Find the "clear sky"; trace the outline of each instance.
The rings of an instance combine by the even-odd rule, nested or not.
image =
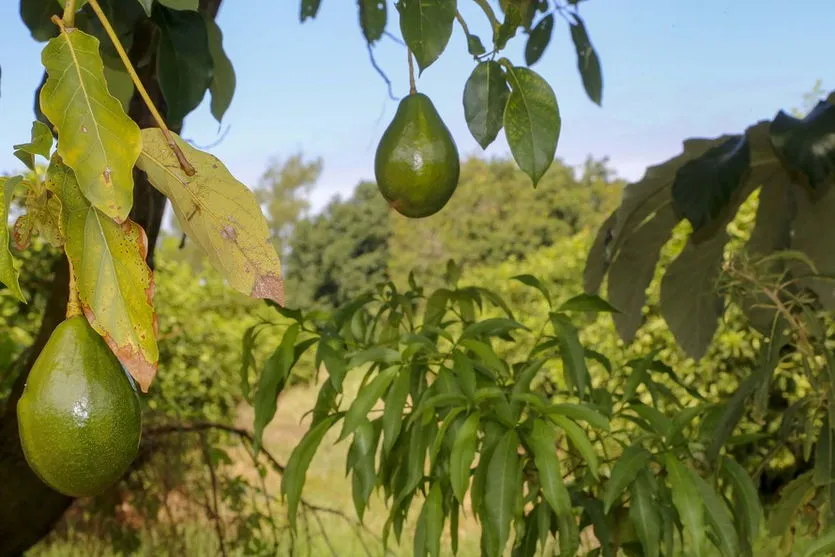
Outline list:
[[[564,125],[556,154],[570,164],[580,164],[587,154],[609,157],[618,174],[635,180],[645,167],[675,155],[685,137],[711,137],[741,130],[758,119],[772,117],[777,110],[801,106],[803,96],[820,77],[826,90],[835,88],[835,31],[835,3],[831,0],[799,0],[790,4],[775,0],[640,0],[591,0],[582,4],[582,12],[605,73],[602,109],[585,98],[567,25],[558,18],[551,44],[535,68],[556,90]],[[253,187],[272,156],[286,157],[298,151],[324,158],[325,171],[313,195],[316,208],[336,193],[347,194],[361,178],[372,178],[375,145],[396,109],[383,82],[370,66],[353,0],[323,0],[318,19],[298,23],[299,0],[226,0],[219,17],[227,51],[237,70],[238,89],[222,126],[229,129],[222,142],[211,148],[239,179]],[[19,17],[17,0],[1,0],[0,5],[0,171],[19,169],[10,146],[26,140],[31,125],[33,92],[41,77],[39,58],[42,45],[33,41]],[[418,80],[418,88],[433,99],[464,155],[482,152],[466,128],[461,101],[463,85],[474,64],[458,26],[445,54]],[[408,85],[405,49],[388,38],[376,47],[377,60],[393,81],[395,96],[405,95]],[[208,111],[209,97],[187,120],[183,135],[199,146],[217,142],[219,129]],[[461,11],[471,28],[488,44],[487,24],[470,0],[458,0]],[[515,63],[523,63],[524,35],[513,41],[506,55]],[[507,146],[502,136],[487,150],[488,155],[507,153]],[[389,1],[389,31],[399,35],[393,3]]]

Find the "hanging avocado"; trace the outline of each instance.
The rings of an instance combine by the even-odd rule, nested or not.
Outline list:
[[[459,153],[452,137],[429,97],[420,93],[413,93],[401,100],[394,118],[380,139],[375,158],[375,172],[378,188],[383,196],[395,210],[407,217],[414,218],[427,217],[440,211],[450,199],[458,184],[460,170]]]

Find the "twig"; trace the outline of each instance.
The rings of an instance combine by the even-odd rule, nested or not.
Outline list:
[[[398,100],[394,95],[391,81],[376,61],[371,43],[367,43],[367,48],[371,65],[383,80],[387,86],[388,94],[391,100],[397,101]]]
[[[407,49],[407,53],[409,73],[410,90],[410,94],[414,95],[417,91],[416,88],[412,53],[410,49]]]
[[[66,0],[62,20],[66,27],[74,27],[75,23],[74,19],[76,10],[76,0]]]
[[[221,521],[218,499],[218,493],[217,480],[209,449],[208,443],[206,439],[205,432],[201,432],[200,437],[203,450],[203,454],[209,471],[212,491],[212,503],[213,509],[211,518],[214,523],[216,532],[218,539],[220,552],[223,557],[227,556],[225,545],[223,529]]]
[[[475,3],[480,7],[487,17],[495,34],[499,28],[500,24],[497,18],[493,9],[490,5],[487,0],[474,0]]]
[[[317,513],[312,513],[317,522],[319,526],[323,538],[331,553],[334,557],[338,557],[338,554],[335,549],[331,542],[326,529],[320,517]]]

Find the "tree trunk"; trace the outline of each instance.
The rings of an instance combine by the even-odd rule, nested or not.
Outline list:
[[[63,256],[55,265],[51,290],[40,328],[34,343],[15,364],[21,367],[4,413],[0,418],[0,557],[17,557],[31,547],[51,531],[73,500],[53,490],[40,481],[27,464],[20,444],[16,411],[16,404],[22,392],[29,370],[54,329],[64,319],[68,293],[68,266]],[[150,185],[144,173],[134,170],[134,203],[130,217],[145,229],[149,240],[148,261],[153,268],[154,249],[159,234],[166,202],[166,198]],[[131,59],[136,62],[148,53],[155,30],[147,20],[137,27],[131,51]],[[165,114],[165,105],[155,75],[156,64],[152,61],[138,69],[140,77],[156,106]],[[155,123],[139,95],[135,94],[130,105],[129,114],[141,128],[156,127]],[[214,17],[222,0],[202,0],[201,8]]]

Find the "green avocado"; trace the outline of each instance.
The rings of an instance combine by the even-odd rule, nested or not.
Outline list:
[[[427,217],[440,211],[450,199],[458,184],[460,169],[459,154],[452,136],[428,96],[420,93],[413,93],[401,100],[394,118],[380,139],[375,158],[375,173],[379,191],[394,209],[405,216],[413,218]]]
[[[20,437],[24,454],[30,466],[42,481],[61,493],[77,497],[96,495],[115,483],[125,472],[137,454],[141,435],[141,417],[139,399],[133,385],[118,361],[103,339],[89,325],[84,317],[72,317],[59,324],[50,337],[31,370],[17,408]]]

